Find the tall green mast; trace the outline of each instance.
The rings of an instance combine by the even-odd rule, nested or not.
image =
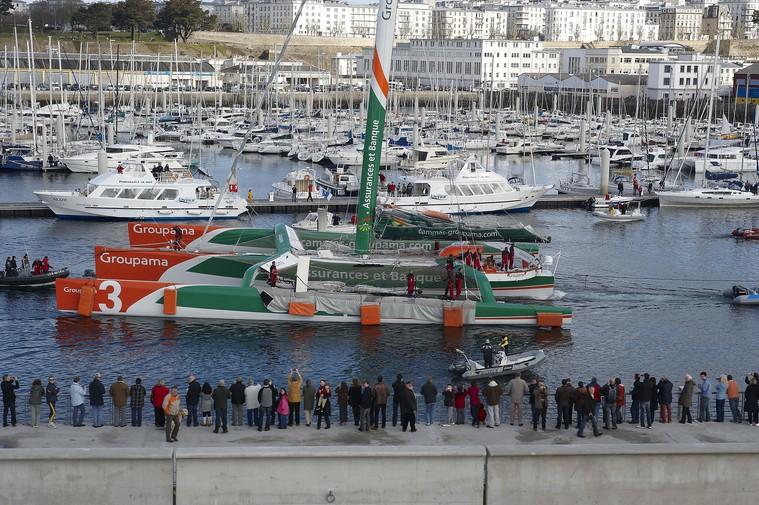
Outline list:
[[[369,250],[372,235],[377,192],[378,188],[381,153],[383,142],[386,111],[389,87],[388,78],[390,69],[397,9],[399,0],[381,0],[378,7],[375,46],[373,56],[371,79],[361,178],[361,185],[358,202],[355,250],[356,254],[366,254]]]

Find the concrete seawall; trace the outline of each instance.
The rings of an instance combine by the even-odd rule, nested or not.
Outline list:
[[[660,444],[572,446],[507,446],[503,445],[364,447],[248,447],[152,449],[0,449],[0,505],[27,505],[148,504],[152,505],[231,504],[308,504],[325,503],[354,504],[478,504],[531,503],[545,505],[583,504],[660,505],[679,503],[754,505],[759,488],[755,475],[759,459],[759,443],[738,444]]]

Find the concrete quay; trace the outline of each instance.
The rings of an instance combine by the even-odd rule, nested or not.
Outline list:
[[[346,212],[355,211],[356,203],[355,198],[337,197],[328,201],[315,201],[315,202],[280,200],[271,201],[267,200],[255,200],[248,205],[248,211],[255,213],[274,214],[297,213],[305,213],[315,211],[321,207],[334,212]],[[0,218],[25,217],[54,217],[54,213],[45,205],[39,202],[9,202],[0,204]],[[575,209],[582,208],[589,197],[584,196],[568,195],[547,195],[539,199],[532,208],[536,210],[547,209]],[[644,207],[658,206],[658,197],[654,195],[638,197]]]
[[[574,430],[533,431],[531,426],[475,429],[469,426],[419,426],[417,433],[401,432],[400,427],[361,433],[352,424],[319,430],[303,426],[260,433],[248,427],[231,428],[228,434],[213,434],[209,428],[181,428],[178,443],[165,444],[163,431],[152,427],[132,428],[21,427],[0,429],[0,489],[0,504],[148,504],[152,505],[219,504],[495,504],[520,503],[556,505],[575,504],[665,505],[682,501],[698,504],[724,503],[754,505],[759,487],[754,471],[759,461],[758,427],[728,423],[707,423],[687,425],[657,423],[651,430],[625,425],[598,438],[577,439]]]

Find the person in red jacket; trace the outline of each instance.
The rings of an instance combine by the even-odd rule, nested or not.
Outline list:
[[[268,282],[270,286],[275,287],[277,283],[278,279],[278,270],[276,266],[275,262],[272,262],[269,273],[269,278]]]
[[[473,268],[476,270],[481,270],[481,259],[480,255],[478,251],[473,252]]]
[[[410,272],[410,273],[407,274],[407,296],[412,298],[416,296],[415,289],[415,278],[414,274]]]
[[[455,287],[456,291],[455,295],[455,299],[459,299],[462,291],[463,283],[463,275],[461,271],[459,270],[458,269],[455,275]]]
[[[151,392],[150,401],[154,408],[155,418],[155,427],[165,427],[165,414],[163,408],[163,400],[169,393],[169,389],[165,384],[165,380],[161,379],[152,387]]]
[[[469,396],[470,412],[472,419],[472,426],[480,427],[480,424],[484,422],[484,408],[482,407],[482,403],[479,396],[480,390],[476,384],[472,383],[467,390],[467,395]],[[483,414],[482,421],[480,418],[480,411],[481,409]]]
[[[616,386],[617,391],[616,410],[616,420],[617,424],[622,424],[624,421],[624,414],[626,401],[625,394],[625,387],[623,383],[622,385],[621,379],[617,377],[614,382]]]
[[[462,385],[458,385],[454,397],[454,406],[456,410],[456,424],[465,424],[465,409],[467,393]]]

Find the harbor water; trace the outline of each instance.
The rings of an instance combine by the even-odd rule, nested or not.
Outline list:
[[[551,250],[558,264],[557,283],[562,305],[572,306],[575,316],[572,328],[552,331],[503,327],[450,329],[434,326],[379,326],[243,323],[98,317],[88,319],[56,313],[53,291],[0,291],[0,372],[18,375],[26,388],[33,378],[54,374],[66,381],[75,374],[88,378],[98,370],[111,382],[120,373],[130,380],[140,375],[149,386],[160,377],[178,383],[190,372],[209,382],[241,376],[259,380],[270,377],[280,384],[290,368],[299,367],[308,378],[336,381],[382,375],[391,379],[399,371],[419,384],[429,374],[439,384],[453,379],[446,370],[459,348],[479,358],[482,341],[510,335],[512,352],[542,347],[548,356],[536,371],[554,387],[561,378],[620,377],[629,382],[633,373],[647,371],[680,382],[683,373],[742,374],[757,368],[756,334],[759,323],[759,310],[731,305],[721,292],[737,283],[754,286],[759,243],[735,241],[729,234],[734,227],[759,226],[753,210],[645,209],[647,221],[626,225],[599,223],[585,210],[541,210],[524,214],[471,217],[471,223],[512,225],[520,221],[552,236]],[[94,245],[127,245],[126,223],[62,221],[46,218],[0,219],[3,255],[49,256],[53,266],[70,266],[75,277],[94,265]],[[86,174],[4,174],[0,174],[0,201],[33,201],[33,190],[83,186]],[[302,164],[278,157],[245,154],[238,183],[242,193],[252,188],[257,199],[264,197],[272,183]],[[579,167],[579,160],[553,162],[546,158],[525,159],[496,157],[495,169],[503,174],[524,175],[526,180],[553,184]],[[231,160],[231,151],[204,149],[202,166],[223,182]],[[260,227],[292,222],[298,215],[259,215],[241,220],[235,224]]]

